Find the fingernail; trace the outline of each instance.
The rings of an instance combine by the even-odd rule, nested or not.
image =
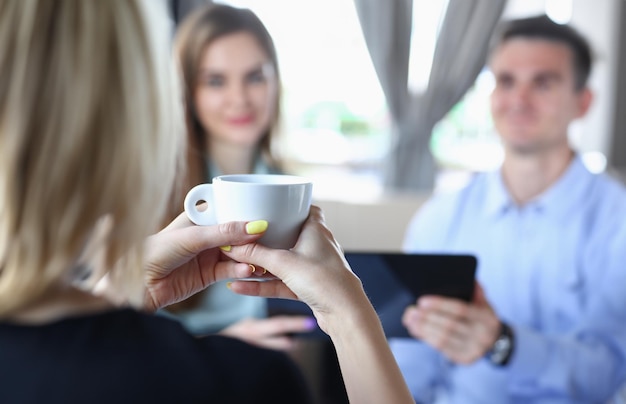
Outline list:
[[[317,322],[315,318],[316,317],[308,317],[306,321],[306,325],[305,325],[308,330],[312,330],[317,327]]]
[[[227,282],[226,285],[227,288],[230,289],[231,289],[232,283],[233,282]]]
[[[256,271],[256,267],[252,264],[248,264],[251,270],[251,274],[252,274]]]
[[[249,234],[259,234],[267,230],[268,226],[268,222],[265,220],[257,220],[249,222],[246,225],[246,233]]]
[[[231,251],[231,246],[229,245],[228,246],[224,246],[218,247],[223,251],[227,252]]]

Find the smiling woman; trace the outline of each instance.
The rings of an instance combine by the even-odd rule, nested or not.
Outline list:
[[[280,107],[280,76],[276,52],[271,36],[257,16],[249,10],[222,5],[211,5],[201,8],[190,15],[179,28],[176,41],[176,53],[181,69],[184,86],[189,144],[187,190],[199,183],[208,181],[216,175],[252,172],[257,164],[265,165],[267,171],[280,171],[280,164],[272,153],[271,142],[279,121]]]
[[[210,4],[198,8],[185,19],[177,32],[175,48],[182,74],[186,106],[187,134],[189,146],[186,163],[187,169],[180,195],[174,195],[171,215],[165,219],[167,223],[180,212],[184,193],[200,183],[210,183],[215,176],[226,174],[274,174],[283,172],[279,160],[272,152],[272,141],[280,118],[280,77],[277,57],[272,38],[259,18],[248,9],[216,4]],[[218,332],[269,348],[288,350],[294,345],[290,334],[308,331],[315,325],[311,318],[303,316],[268,318],[266,300],[256,297],[236,295],[223,284],[216,284],[161,313],[175,318],[196,335]]]

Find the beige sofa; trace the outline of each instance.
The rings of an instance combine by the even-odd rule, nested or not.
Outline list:
[[[403,237],[407,226],[414,213],[430,194],[393,195],[389,194],[364,201],[351,201],[327,198],[322,199],[314,198],[314,203],[323,209],[328,225],[345,251],[401,251]]]

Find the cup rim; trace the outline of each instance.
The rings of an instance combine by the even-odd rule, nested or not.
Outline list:
[[[212,181],[214,183],[219,182],[233,184],[240,184],[265,186],[298,185],[311,184],[312,182],[310,178],[302,176],[287,174],[229,174],[227,175],[222,175],[214,177]]]

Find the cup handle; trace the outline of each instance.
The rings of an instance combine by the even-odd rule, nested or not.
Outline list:
[[[189,219],[197,225],[213,225],[217,224],[213,200],[213,188],[211,184],[199,184],[190,190],[187,194],[184,201],[184,209]],[[199,211],[196,206],[200,201],[205,201],[207,205],[206,209],[202,211]]]

